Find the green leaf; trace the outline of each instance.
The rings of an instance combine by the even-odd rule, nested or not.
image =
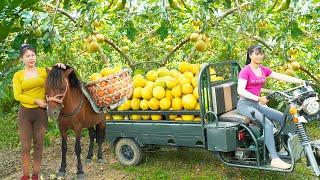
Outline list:
[[[64,0],[63,4],[64,8],[64,9],[68,9],[69,8],[71,3],[70,4],[70,0]]]
[[[148,3],[154,3],[159,2],[159,0],[148,0]]]
[[[8,52],[8,58],[11,59],[17,59],[19,56],[19,50],[11,49],[9,49]]]
[[[276,8],[275,7],[276,11],[282,11],[288,9],[290,5],[291,0],[280,0]]]
[[[291,34],[293,38],[299,38],[299,36],[303,35],[303,31],[299,28],[298,23],[295,21],[291,23]]]
[[[273,4],[267,11],[267,13],[273,12],[271,11],[276,7],[278,0],[274,0]]]
[[[160,24],[162,25],[156,30],[157,34],[159,34],[161,39],[163,40],[164,39],[168,36],[168,28],[167,23],[169,22],[164,21]]]
[[[11,9],[13,9],[17,7],[21,4],[21,0],[12,0],[9,4],[11,5]]]
[[[137,33],[137,30],[134,26],[134,24],[132,20],[128,20],[130,21],[126,21],[127,26],[126,29],[127,37],[132,41],[133,41]]]
[[[23,9],[28,8],[34,5],[38,2],[40,1],[38,0],[26,0],[19,6]]]
[[[24,11],[21,16],[22,20],[25,24],[28,24],[32,22],[33,15],[32,11]]]
[[[231,0],[225,0],[224,4],[226,8],[231,8]]]
[[[45,53],[52,52],[51,40],[49,39],[45,39],[43,44],[44,52]]]
[[[319,59],[320,60],[320,53],[318,53],[315,57],[314,59]],[[318,62],[320,63],[320,61]]]
[[[10,32],[12,33],[15,32],[20,32],[24,29],[21,27],[12,27]]]
[[[4,0],[0,1],[0,10],[1,12],[4,8],[4,7],[8,5],[8,0]]]
[[[27,43],[32,45],[35,49],[38,49],[38,43],[37,39],[33,37],[29,37],[27,40]]]
[[[25,39],[23,34],[18,34],[14,40],[12,44],[12,47],[15,49],[19,49],[21,45],[22,44],[23,44]]]
[[[0,33],[0,42],[6,39],[8,35],[10,32],[11,27],[13,24],[13,22],[3,21],[4,22],[0,22],[0,30],[1,28]]]

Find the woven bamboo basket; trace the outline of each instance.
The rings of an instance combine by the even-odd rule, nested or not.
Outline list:
[[[117,73],[108,76],[98,80],[87,83],[86,86],[90,93],[92,98],[96,104],[100,109],[101,110],[108,110],[113,109],[119,106],[127,99],[131,98],[133,91],[132,81],[131,74],[131,70],[129,69],[123,69],[123,70]]]

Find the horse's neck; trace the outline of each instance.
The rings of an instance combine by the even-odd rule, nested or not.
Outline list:
[[[78,89],[70,88],[67,92],[63,101],[64,109],[63,107],[62,112],[66,112],[65,113],[69,112],[74,111],[74,109],[78,107],[80,103],[83,96],[81,89],[79,87]]]

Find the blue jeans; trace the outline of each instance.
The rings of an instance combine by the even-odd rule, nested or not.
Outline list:
[[[285,117],[284,114],[276,110],[271,108],[266,105],[262,105],[255,101],[245,98],[240,98],[237,104],[237,109],[238,113],[251,119],[252,121],[252,117],[251,112],[254,111],[256,120],[260,122],[262,125],[263,121],[263,113],[265,116],[265,125],[264,123],[265,129],[265,144],[269,152],[272,159],[278,157],[278,155],[276,151],[274,138],[273,131],[274,126],[272,122],[270,121],[275,121],[280,123],[282,127],[283,123],[284,125],[284,121]]]

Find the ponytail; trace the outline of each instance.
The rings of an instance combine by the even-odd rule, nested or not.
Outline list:
[[[249,49],[247,52],[247,57],[245,65],[247,65],[251,63],[251,59],[249,53]]]

